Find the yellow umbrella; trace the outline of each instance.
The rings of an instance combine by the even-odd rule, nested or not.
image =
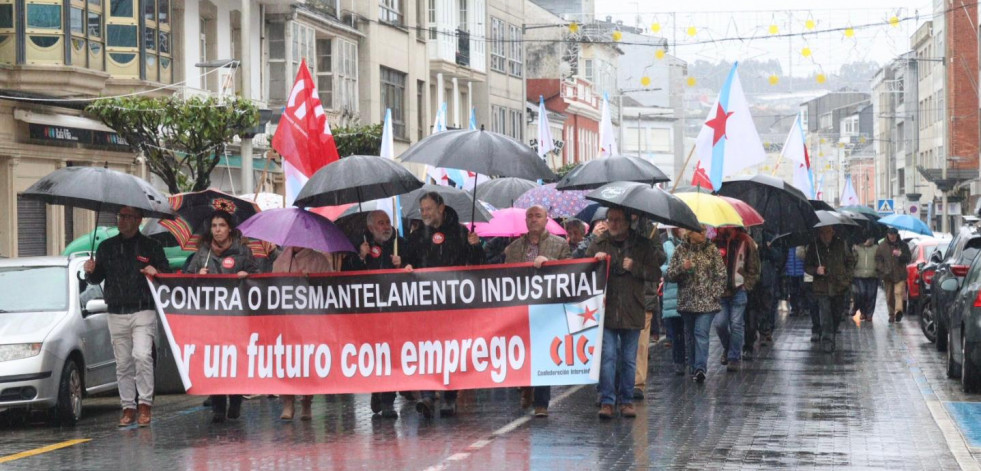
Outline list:
[[[743,227],[744,223],[742,218],[730,203],[719,197],[708,193],[685,192],[674,194],[687,204],[695,214],[699,222],[704,225],[714,227]]]

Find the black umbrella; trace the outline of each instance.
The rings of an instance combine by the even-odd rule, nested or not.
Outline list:
[[[538,186],[535,182],[529,180],[513,177],[506,177],[492,179],[477,185],[476,192],[480,195],[479,199],[486,202],[499,209],[508,208],[512,206],[514,201],[520,196],[526,192]]]
[[[40,200],[50,204],[65,205],[92,210],[97,212],[106,211],[117,212],[123,207],[133,207],[141,210],[146,217],[171,218],[175,217],[167,198],[146,181],[135,176],[101,167],[65,167],[47,175],[29,187],[23,194],[27,198]]]
[[[612,156],[586,162],[574,168],[556,184],[556,189],[561,190],[580,190],[595,189],[608,183],[622,181],[647,183],[651,185],[661,182],[667,182],[671,179],[656,166],[643,158],[626,156]]]
[[[632,182],[615,182],[601,186],[587,195],[586,199],[596,201],[605,206],[617,206],[640,212],[647,216],[654,221],[698,231],[702,231],[702,227],[693,211],[679,198],[649,184]]]
[[[856,222],[849,217],[832,210],[818,210],[814,212],[820,221],[813,227],[818,228],[828,226],[840,226],[845,225],[857,227],[859,226]]]
[[[808,201],[812,208],[816,211],[822,210],[827,211],[836,211],[831,205],[826,202],[822,200],[814,200],[812,199]]]
[[[221,210],[232,215],[239,224],[261,211],[257,203],[213,189],[208,189],[203,191],[182,193],[170,196],[168,200],[179,217],[173,220],[158,221],[157,224],[164,227],[171,232],[184,250],[191,250],[192,244],[197,242],[191,239],[197,234],[207,232],[210,227],[209,217],[217,210]]]
[[[404,162],[427,164],[431,166],[465,170],[491,176],[516,177],[525,179],[554,181],[557,177],[548,167],[543,159],[539,157],[531,147],[504,135],[482,130],[454,130],[436,133],[418,142],[403,153],[400,159]]]
[[[752,177],[736,179],[723,182],[717,194],[743,200],[759,212],[764,219],[763,229],[771,233],[782,234],[811,231],[819,221],[806,196],[800,190],[779,178],[763,175],[757,175]]]
[[[315,173],[303,187],[293,205],[300,207],[336,206],[341,204],[356,203],[404,194],[421,187],[423,183],[407,169],[394,160],[377,156],[366,156],[354,155],[337,160],[323,167]]]
[[[461,222],[489,222],[493,215],[482,204],[474,206],[471,193],[453,187],[425,184],[420,188],[405,195],[402,199],[402,209],[405,219],[421,219],[421,214],[419,202],[419,198],[425,193],[432,191],[439,193],[443,198],[446,205],[456,211]]]
[[[837,210],[841,214],[849,217],[861,227],[861,239],[870,238],[878,239],[885,236],[886,226],[877,222],[878,218],[879,217],[843,209]]]

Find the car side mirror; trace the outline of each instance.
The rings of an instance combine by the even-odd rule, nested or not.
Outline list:
[[[104,313],[108,311],[108,307],[104,299],[92,299],[87,301],[83,309],[82,313],[84,317],[95,314]]]
[[[942,282],[940,286],[941,290],[948,292],[954,292],[958,290],[959,286],[958,281],[953,278],[947,278]]]

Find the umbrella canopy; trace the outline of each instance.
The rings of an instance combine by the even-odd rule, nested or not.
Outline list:
[[[881,216],[873,209],[866,206],[858,205],[852,205],[850,206],[844,206],[838,209],[846,210],[858,213],[865,215],[869,217],[873,220],[878,220]]]
[[[589,193],[586,198],[606,206],[619,206],[643,213],[655,221],[684,228],[701,231],[702,228],[696,216],[688,206],[681,199],[662,190],[645,183],[625,182],[615,182],[603,186]]]
[[[456,188],[445,186],[425,184],[420,188],[405,195],[402,199],[402,209],[405,219],[421,219],[421,213],[418,199],[425,193],[432,191],[439,193],[443,198],[445,204],[455,210],[461,222],[489,222],[493,216],[482,204],[474,206],[471,193]]]
[[[820,210],[831,211],[835,211],[833,207],[825,201],[821,200],[814,200],[812,199],[808,201],[812,208],[816,211]]]
[[[857,227],[859,226],[856,222],[849,217],[832,210],[818,210],[814,212],[820,221],[813,227],[817,228],[827,226],[845,225]]]
[[[729,203],[736,211],[742,219],[745,227],[749,227],[763,224],[765,222],[761,215],[753,208],[744,201],[729,197],[721,196],[718,197]]]
[[[860,235],[863,240],[870,237],[876,239],[884,237],[886,229],[886,226],[878,223],[878,217],[873,217],[865,214],[843,209],[839,209],[838,212],[843,215],[847,216],[860,226],[861,230],[861,234]]]
[[[142,210],[145,217],[171,218],[175,216],[165,196],[150,185],[147,181],[128,174],[100,167],[67,167],[57,170],[43,177],[22,193],[24,197],[58,205],[69,205],[99,212],[106,211],[116,213],[123,207],[129,206]]]
[[[901,214],[896,214],[882,217],[878,222],[882,224],[902,230],[905,230],[924,235],[933,236],[933,233],[926,224],[917,218],[909,215]]]
[[[407,169],[394,160],[377,156],[352,155],[335,161],[319,169],[302,188],[293,205],[300,207],[309,207],[332,206],[348,203],[354,203],[400,195],[420,188],[424,184]]]
[[[763,229],[769,233],[781,234],[810,231],[819,221],[807,198],[800,190],[780,179],[764,175],[757,175],[752,177],[723,182],[718,195],[731,197],[744,201],[756,210],[764,219]]]
[[[732,205],[720,197],[705,193],[675,193],[674,195],[683,201],[690,207],[697,217],[700,224],[712,227],[744,227],[744,222],[742,218]]]
[[[525,217],[526,210],[518,208],[507,208],[493,212],[493,218],[488,222],[475,224],[475,232],[482,237],[516,237],[524,234],[528,232]],[[565,236],[566,232],[561,225],[550,217],[546,225],[546,230],[551,233],[560,236]]]
[[[556,218],[571,217],[583,211],[591,203],[585,199],[587,191],[558,191],[554,183],[534,188],[521,195],[514,203],[513,207],[526,209],[534,205],[540,205],[548,209],[549,217]]]
[[[525,179],[554,181],[556,177],[543,160],[529,146],[503,135],[481,129],[482,130],[451,130],[430,135],[409,148],[400,156],[402,161],[470,171],[491,176],[517,177]],[[480,197],[479,188],[476,196]]]
[[[500,178],[492,179],[477,185],[475,194],[479,194],[479,199],[484,201],[492,205],[497,208],[510,208],[513,204],[521,195],[530,190],[539,186],[536,182],[519,178],[511,177]]]
[[[670,181],[669,177],[652,163],[642,158],[626,156],[613,156],[586,162],[574,168],[556,184],[558,190],[582,190],[595,189],[608,183],[620,181],[638,182],[651,184]]]
[[[354,247],[343,232],[326,218],[300,208],[284,208],[265,211],[255,215],[238,227],[244,235],[276,244],[282,246],[290,246],[308,248],[328,253],[341,252],[355,252]]]
[[[240,223],[261,211],[256,203],[213,189],[197,192],[182,193],[170,196],[168,200],[179,217],[172,220],[161,220],[157,223],[172,233],[183,250],[189,250],[188,245],[191,238],[195,233],[205,231],[210,228],[208,219],[214,211],[219,210],[229,213]]]

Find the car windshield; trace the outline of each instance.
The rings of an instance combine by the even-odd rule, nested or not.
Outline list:
[[[68,302],[67,275],[68,270],[64,267],[52,266],[32,266],[30,267],[0,267],[0,314],[11,312],[63,311],[67,309]]]

